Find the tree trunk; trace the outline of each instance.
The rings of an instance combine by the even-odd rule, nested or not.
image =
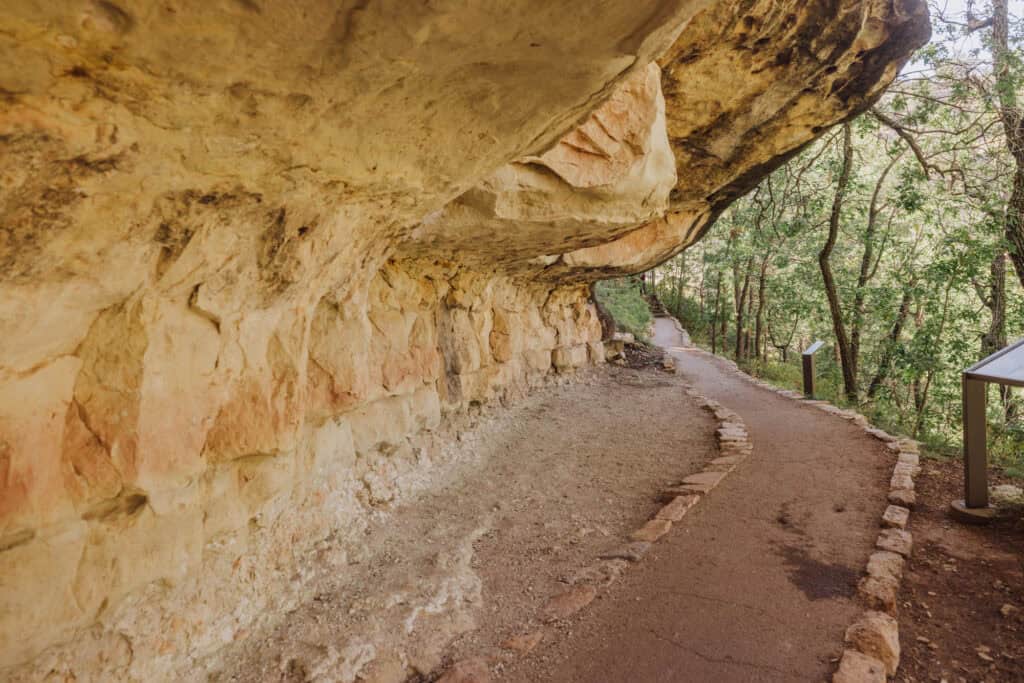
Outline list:
[[[721,299],[721,272],[719,272],[716,282],[716,292],[712,314],[710,330],[712,353],[717,353],[717,343],[718,317]]]
[[[767,267],[769,260],[769,256],[767,253],[763,258],[760,266],[758,288],[758,302],[756,311],[755,332],[755,346],[758,359],[765,360],[765,353],[762,347],[763,342],[764,320],[764,305],[766,290],[766,279]]]
[[[734,265],[734,289],[736,298],[735,302],[736,324],[735,357],[738,361],[744,356],[745,352],[746,343],[744,323],[744,314],[747,303],[753,258],[752,256],[747,259],[742,286],[740,288],[737,268]]]
[[[707,267],[706,258],[706,246],[702,246],[701,278],[698,291],[701,320],[705,320],[705,284]]]
[[[726,314],[726,305],[725,301],[722,301],[720,315],[719,313],[720,329],[720,346],[723,353],[726,353],[728,317]],[[722,275],[720,271],[719,276],[720,285],[722,276]]]
[[[682,308],[683,290],[683,284],[685,264],[685,252],[678,255],[678,267],[675,294],[675,305],[677,309],[677,313],[681,313]]]
[[[746,314],[747,326],[744,331],[744,341],[743,352],[745,358],[750,358],[752,353],[756,354],[757,350],[753,345],[752,332],[749,326],[750,322],[754,315],[754,292],[749,291],[747,301],[747,309]],[[747,279],[749,284],[750,274],[749,270]],[[753,260],[751,257],[750,263],[752,264]]]
[[[907,286],[904,290],[899,309],[888,334],[876,374],[872,379],[867,394],[868,398],[874,398],[881,386],[887,378],[891,368],[894,354],[899,342],[903,327],[909,314],[913,294],[911,287]]]
[[[1017,102],[1016,85],[1012,68],[1013,55],[1009,45],[1009,29],[1008,0],[993,0],[992,34],[993,50],[993,70],[996,81],[995,86],[1000,119],[1003,127],[1007,145],[1015,164],[1012,191],[1006,209],[1004,227],[1006,239],[1009,245],[1009,253],[1019,281],[1024,287],[1024,130],[1022,126],[1022,115]]]
[[[929,391],[936,368],[932,367],[925,373],[925,381],[922,388],[919,381],[915,379],[915,405],[917,413],[912,437],[917,438],[923,426]],[[943,306],[936,338],[941,340],[948,316],[950,296],[952,281],[946,287],[944,295]]]
[[[852,374],[857,378],[860,353],[861,335],[865,311],[867,285],[874,276],[876,268],[872,268],[872,263],[874,256],[874,241],[877,230],[877,222],[880,211],[879,202],[886,177],[901,156],[893,157],[880,175],[875,185],[869,207],[867,222],[864,235],[864,244],[856,288],[853,301],[850,337],[850,354],[852,366]]]
[[[843,374],[844,392],[848,400],[856,402],[858,394],[854,363],[834,277],[831,269],[830,258],[837,239],[842,207],[850,179],[853,152],[851,127],[848,123],[843,125],[843,158],[841,171],[837,183],[830,217],[828,238],[819,255],[819,264],[823,279]]]
[[[741,333],[743,321],[742,316],[743,309],[742,302],[738,259],[734,257],[732,265],[733,301],[734,307],[733,311],[736,324],[736,337],[734,341],[734,357],[738,358],[741,342]],[[723,339],[723,348],[724,346],[724,337]]]
[[[1006,346],[1006,253],[1000,253],[995,256],[990,264],[990,278],[985,305],[990,311],[990,324],[988,329],[981,339],[981,356],[985,357]]]
[[[990,276],[987,294],[984,299],[984,303],[990,311],[990,324],[988,329],[981,339],[981,356],[985,357],[1005,347],[1007,343],[1006,332],[1006,253],[998,253],[990,263]],[[1009,387],[1000,384],[999,393],[1005,419],[1011,417],[1011,408]]]

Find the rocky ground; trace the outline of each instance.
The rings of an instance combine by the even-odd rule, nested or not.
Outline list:
[[[967,526],[952,521],[946,511],[951,500],[962,497],[963,468],[959,460],[945,461],[924,458],[922,471],[917,480],[918,505],[911,517],[910,528],[916,540],[914,552],[908,564],[900,597],[900,630],[903,652],[898,681],[925,682],[1024,681],[1024,512],[1010,510],[988,526]]]
[[[552,595],[564,591],[575,575],[600,554],[623,543],[622,539],[660,508],[655,493],[693,471],[717,453],[713,435],[716,422],[684,394],[682,379],[660,368],[662,355],[657,350],[633,349],[626,367],[613,365],[581,382],[541,390],[514,406],[483,420],[460,438],[439,488],[381,515],[368,531],[367,556],[336,559],[336,570],[323,575],[317,599],[293,612],[275,630],[254,634],[233,650],[215,680],[260,681],[348,680],[344,676],[366,676],[358,680],[393,680],[402,671],[415,680],[429,680],[460,658],[486,654],[495,673],[500,674],[505,663],[533,646],[541,627],[538,611]],[[388,664],[381,653],[397,645],[402,652]],[[538,637],[555,639],[557,627]],[[410,637],[408,624],[418,623]]]

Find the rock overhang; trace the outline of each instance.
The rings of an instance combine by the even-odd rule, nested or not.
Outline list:
[[[0,665],[31,679],[34,666],[91,675],[76,662],[103,652],[105,677],[163,677],[185,665],[185,651],[212,658],[226,632],[238,633],[275,606],[265,599],[283,586],[269,558],[301,562],[299,535],[317,543],[359,515],[395,500],[445,416],[604,358],[596,314],[581,282],[646,269],[697,240],[722,208],[828,127],[866,108],[928,33],[924,1],[662,0],[573,4],[518,0],[487,3],[172,1],[157,4],[98,0],[68,5],[13,1],[0,12],[0,480]],[[233,584],[223,553],[232,541],[251,576],[251,594]],[[209,595],[216,591],[241,608],[208,615]],[[71,641],[85,629],[99,630],[96,639]],[[121,662],[122,637],[136,655]]]

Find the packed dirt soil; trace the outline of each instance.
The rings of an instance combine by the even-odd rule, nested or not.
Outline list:
[[[897,680],[909,682],[940,681],[971,683],[982,681],[1024,681],[1024,510],[1008,510],[988,526],[967,526],[950,520],[946,510],[953,499],[962,498],[963,471],[960,462],[922,459],[923,470],[917,479],[918,505],[911,516],[910,527],[916,544],[904,578],[900,600],[900,631],[903,656]]]
[[[655,494],[718,455],[712,432],[718,423],[684,394],[681,378],[660,369],[660,352],[631,352],[630,367],[611,366],[575,383],[542,389],[461,434],[446,464],[435,473],[437,484],[416,499],[379,513],[368,528],[363,553],[334,559],[334,568],[317,578],[316,599],[296,607],[283,621],[236,647],[215,680],[250,681],[344,680],[347,675],[392,677],[401,671],[412,680],[429,680],[461,656],[488,655],[499,674],[504,660],[517,655],[501,645],[508,637],[536,628],[538,610],[551,596],[565,590],[567,580],[601,554],[622,544],[627,535],[660,508]],[[386,652],[398,653],[389,664]]]

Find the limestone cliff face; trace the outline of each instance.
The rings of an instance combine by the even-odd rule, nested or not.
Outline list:
[[[641,271],[692,243],[729,201],[829,126],[868,106],[928,31],[924,3],[916,0],[605,0],[585,4],[514,0],[473,3],[199,1],[39,3],[11,0],[0,11],[0,674],[10,679],[174,679],[303,596],[302,567],[312,548],[358,546],[360,521],[417,487],[459,414],[605,358],[586,283],[604,274]]]

